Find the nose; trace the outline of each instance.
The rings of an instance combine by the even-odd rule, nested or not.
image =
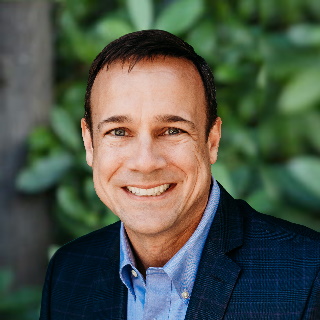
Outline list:
[[[165,152],[161,146],[152,137],[142,136],[136,139],[135,143],[132,145],[132,149],[130,153],[129,157],[127,161],[127,168],[133,171],[136,171],[147,174],[163,168],[168,164],[165,158]]]

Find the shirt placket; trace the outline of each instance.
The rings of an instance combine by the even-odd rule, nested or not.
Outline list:
[[[146,295],[144,313],[143,320],[166,320],[169,318],[170,306],[170,301],[172,285],[171,280],[162,268],[148,268],[146,276]]]

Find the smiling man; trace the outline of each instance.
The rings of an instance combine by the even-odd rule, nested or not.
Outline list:
[[[95,189],[102,202],[120,218],[120,222],[75,240],[59,249],[50,262],[44,287],[40,319],[170,320],[195,319],[209,320],[218,319],[320,319],[320,237],[318,233],[256,212],[243,201],[233,199],[211,175],[210,166],[216,162],[221,131],[221,120],[217,115],[213,76],[206,62],[186,43],[169,33],[158,30],[147,30],[126,35],[109,44],[97,57],[90,70],[85,103],[86,112],[81,124],[88,165],[92,167]]]

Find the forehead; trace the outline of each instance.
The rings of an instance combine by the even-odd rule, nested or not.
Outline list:
[[[108,68],[104,67],[98,74],[92,87],[91,100],[91,104],[93,115],[97,112],[100,112],[103,107],[104,113],[111,109],[115,108],[124,110],[128,108],[138,110],[138,106],[146,112],[151,103],[157,110],[169,111],[169,108],[180,106],[180,109],[198,109],[197,112],[205,113],[205,107],[198,108],[199,105],[205,105],[205,93],[203,83],[200,75],[197,69],[191,61],[185,59],[169,57],[158,57],[152,60],[142,60],[137,63],[131,69],[129,63],[124,63],[118,62],[111,64]]]
[[[181,83],[190,82],[195,89],[201,88],[204,91],[203,83],[200,75],[194,64],[189,60],[182,58],[160,56],[151,60],[149,59],[143,59],[132,66],[129,62],[125,62],[117,61],[108,66],[103,67],[99,72],[94,82],[92,89],[92,96],[102,93],[110,87],[117,86],[119,82],[123,84],[123,81],[131,81],[136,82],[139,77],[141,81],[145,77],[152,78],[167,77],[175,80],[176,83]],[[98,89],[103,89],[102,92]]]

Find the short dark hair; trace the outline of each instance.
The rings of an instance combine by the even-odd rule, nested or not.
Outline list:
[[[127,34],[109,43],[98,55],[93,62],[90,68],[85,97],[85,116],[86,124],[92,134],[91,95],[91,91],[96,77],[101,69],[105,66],[109,67],[114,62],[129,63],[129,71],[140,61],[144,59],[152,60],[157,57],[162,56],[174,57],[187,59],[193,63],[197,69],[202,79],[204,87],[207,106],[206,112],[207,116],[206,133],[208,135],[217,117],[217,111],[216,92],[213,75],[210,68],[205,60],[194,51],[193,47],[178,37],[168,32],[160,30],[144,30]]]

